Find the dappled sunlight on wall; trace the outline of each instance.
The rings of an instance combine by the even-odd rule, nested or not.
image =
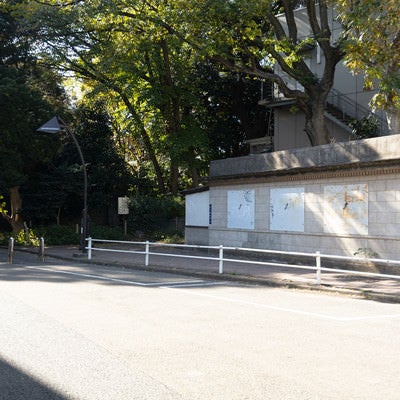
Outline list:
[[[323,210],[324,232],[344,234],[349,234],[368,235],[368,184],[357,184],[355,185],[329,185],[324,187]]]

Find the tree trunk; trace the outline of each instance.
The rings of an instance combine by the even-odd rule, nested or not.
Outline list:
[[[312,111],[312,117],[311,121],[314,134],[315,141],[315,145],[321,145],[329,143],[329,134],[327,128],[324,114],[325,110],[325,102],[319,102],[314,104]]]
[[[2,213],[3,218],[9,223],[11,227],[14,234],[18,234],[24,227],[23,221],[22,221],[20,213],[22,206],[22,200],[19,191],[19,186],[16,186],[9,189],[10,199],[10,214],[3,212]]]
[[[181,127],[180,102],[180,97],[173,79],[172,70],[170,61],[168,45],[165,39],[161,39],[160,43],[164,64],[164,68],[160,76],[161,85],[167,87],[169,93],[168,100],[164,106],[160,108],[166,119],[166,132],[171,139],[172,146],[176,145],[176,140],[177,134]],[[170,155],[171,160],[170,165],[170,188],[173,195],[177,195],[179,186],[179,158],[175,155]]]
[[[197,170],[194,166],[192,169],[192,175],[191,173],[192,181],[192,187],[198,187],[200,182],[199,177],[199,175]]]
[[[400,110],[393,107],[391,107],[386,109],[386,114],[389,131],[390,134],[400,134]]]
[[[176,196],[178,193],[178,187],[179,173],[179,169],[175,162],[171,161],[171,167],[170,180],[171,178],[170,186],[172,187],[170,187],[172,195]]]
[[[155,152],[153,147],[149,136],[138,113],[126,94],[118,88],[114,87],[114,90],[118,93],[134,119],[140,127],[140,133],[143,143],[154,169],[156,176],[157,180],[158,190],[162,193],[166,192],[163,174]]]
[[[304,112],[305,116],[305,128],[304,130],[310,142],[310,145],[313,146],[321,145],[329,143],[329,133],[326,126],[325,115],[325,96],[318,96],[318,99],[314,94],[312,103],[306,103],[300,104],[300,109]]]

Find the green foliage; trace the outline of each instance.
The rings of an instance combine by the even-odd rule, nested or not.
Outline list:
[[[4,213],[2,212],[7,212],[5,208],[6,207],[6,203],[2,200],[5,198],[1,195],[0,196],[0,214]]]
[[[165,232],[168,228],[170,221],[177,217],[182,217],[184,214],[184,205],[182,199],[174,197],[154,197],[137,195],[130,199],[130,212],[128,216],[128,228],[134,235],[137,231],[141,231],[147,234],[158,232]]]
[[[158,232],[154,232],[151,236],[151,240],[156,241],[160,241],[164,243],[171,244],[183,244],[184,242],[184,236],[183,232],[170,232],[172,233],[166,232],[162,232],[164,233]]]
[[[127,239],[125,235],[122,227],[111,227],[105,226],[91,225],[89,235],[94,238],[98,239],[115,240],[125,240]]]
[[[0,168],[2,172],[0,179],[0,187],[6,190],[11,187],[20,185],[28,180],[30,171],[42,160],[46,159],[48,155],[53,153],[52,147],[54,144],[54,140],[47,140],[35,132],[36,128],[40,126],[44,118],[48,117],[50,108],[40,93],[30,87],[26,75],[12,67],[0,66]]]
[[[75,114],[75,118],[78,123],[76,127],[76,135],[79,140],[85,156],[85,160],[88,166],[88,175],[90,190],[90,197],[92,200],[91,208],[96,207],[106,207],[114,200],[116,196],[121,196],[127,193],[131,178],[127,170],[127,167],[122,155],[118,154],[115,143],[113,140],[113,132],[111,128],[111,122],[103,103],[98,102],[87,105],[81,105]]]
[[[7,245],[8,241],[9,241],[10,235],[9,233],[1,232],[0,230],[0,245]]]
[[[30,178],[23,186],[21,191],[24,198],[24,206],[22,212],[24,219],[32,222],[36,225],[51,223],[63,224],[69,221],[79,221],[83,202],[83,174],[80,157],[76,147],[67,134],[63,139],[65,143],[54,156],[52,163],[42,163],[31,171]],[[90,214],[98,215],[101,223],[103,223],[102,217],[115,202],[117,197],[126,193],[132,180],[122,156],[117,153],[113,139],[113,133],[110,128],[110,123],[104,110],[99,104],[94,104],[89,107],[79,107],[74,114],[74,125],[70,127],[74,132],[84,155],[88,177],[88,203]]]
[[[31,229],[25,229],[27,230],[22,230],[17,234],[14,236],[15,244],[20,245],[31,246],[38,247],[40,242],[40,239],[35,231]]]
[[[365,77],[365,86],[370,89],[377,83],[379,91],[378,95],[373,99],[372,106],[381,109],[400,112],[400,16],[398,0],[387,0],[383,1],[367,0],[355,4],[346,0],[337,0],[336,5],[340,19],[345,27],[344,34],[346,41],[346,61],[349,67],[356,73],[363,72]]]
[[[369,248],[359,248],[354,252],[354,256],[358,256],[366,258],[379,258],[379,254]]]
[[[379,135],[378,128],[378,119],[372,114],[360,120],[354,120],[349,124],[352,129],[352,139],[363,139],[375,137]]]
[[[30,181],[33,172],[39,164],[49,162],[58,144],[57,136],[49,138],[37,133],[36,129],[53,114],[60,104],[54,97],[62,98],[62,92],[57,74],[51,71],[41,68],[33,54],[33,47],[34,30],[28,32],[24,29],[23,16],[17,16],[12,11],[12,6],[22,4],[21,1],[15,2],[0,2],[0,140],[0,192],[9,197],[7,201],[10,205],[9,209],[21,211],[20,187]],[[11,225],[14,231],[18,232],[22,227],[22,221],[17,220],[15,212],[6,219]]]
[[[50,225],[46,226],[43,226],[36,229],[37,234],[44,238],[45,245],[68,245],[73,244],[75,245],[79,244],[80,236],[76,231],[76,227],[73,225]]]
[[[332,34],[330,28],[332,20],[328,17],[331,13],[326,0],[301,2],[305,6],[299,11],[299,1],[241,0],[229,1],[186,0],[175,2],[175,18],[184,22],[173,26],[180,34],[183,29],[188,42],[201,54],[227,69],[240,72],[273,82],[285,97],[295,99],[299,108],[305,115],[305,131],[312,145],[328,143],[329,137],[323,114],[326,99],[333,84],[336,64],[343,58],[343,39]],[[310,67],[309,59],[316,57],[317,44],[325,60],[323,70],[317,75]],[[297,81],[303,88],[294,88]],[[167,16],[172,25],[174,24],[172,17]]]
[[[244,155],[248,153],[248,148],[245,142],[250,139],[268,134],[268,128],[265,108],[258,104],[260,97],[263,83],[259,80],[250,78],[244,74],[229,72],[222,73],[214,66],[210,64],[204,64],[197,67],[194,84],[198,92],[198,96],[202,103],[202,107],[194,110],[193,114],[207,135],[208,141],[208,148],[204,148],[202,156],[205,161],[203,168],[208,167],[210,160]],[[264,88],[269,87],[264,84]]]

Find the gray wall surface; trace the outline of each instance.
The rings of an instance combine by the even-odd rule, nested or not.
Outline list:
[[[328,254],[352,255],[361,249],[365,252],[378,255],[382,258],[400,259],[400,134],[385,137],[270,153],[216,161],[212,162],[209,181],[212,210],[212,223],[208,228],[208,244],[292,251],[321,252]],[[255,226],[251,229],[229,228],[228,216],[236,211],[228,208],[240,207],[241,192],[244,200],[247,193],[251,193],[249,202],[254,202],[246,213],[237,212],[238,227],[242,218],[253,218],[252,225],[244,222],[242,226]],[[227,201],[235,193],[236,203]],[[190,237],[192,243],[196,243],[196,235]],[[204,242],[204,233],[200,242]]]

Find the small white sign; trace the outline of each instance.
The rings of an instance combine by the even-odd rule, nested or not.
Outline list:
[[[129,198],[127,197],[119,197],[118,200],[118,214],[121,215],[125,215],[129,214]]]

